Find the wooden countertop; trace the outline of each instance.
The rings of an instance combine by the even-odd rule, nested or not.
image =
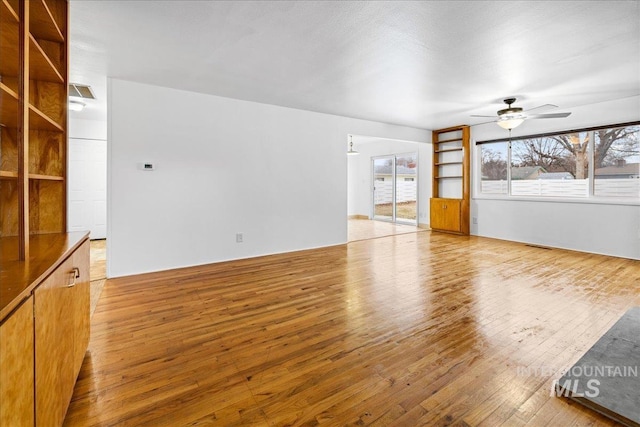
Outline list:
[[[30,255],[28,261],[18,261],[18,237],[6,237],[0,238],[0,323],[25,299],[28,298],[36,286],[50,274],[63,261],[90,236],[85,232],[73,232],[71,233],[64,233],[33,235],[30,239]]]

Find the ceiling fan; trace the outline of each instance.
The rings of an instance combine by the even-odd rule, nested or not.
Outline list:
[[[498,117],[494,120],[475,124],[476,125],[487,123],[496,122],[501,127],[505,129],[510,130],[520,125],[527,119],[537,119],[560,118],[568,117],[571,113],[570,112],[545,114],[529,114],[531,111],[546,108],[557,108],[557,106],[552,104],[545,104],[525,111],[521,108],[512,106],[512,104],[516,102],[516,98],[507,98],[502,101],[509,106],[496,112]],[[473,115],[470,117],[490,117],[495,118],[495,116],[477,115]]]

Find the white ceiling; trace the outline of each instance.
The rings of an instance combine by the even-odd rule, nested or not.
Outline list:
[[[258,102],[429,129],[482,121],[468,117],[472,114],[494,114],[501,106],[501,99],[514,94],[525,109],[548,103],[559,105],[559,111],[570,111],[571,107],[640,95],[640,1],[413,1],[409,2],[265,1],[96,1],[74,0],[70,2],[70,81],[92,85],[99,98],[75,118],[106,119],[106,76]]]

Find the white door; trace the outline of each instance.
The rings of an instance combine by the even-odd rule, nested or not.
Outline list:
[[[106,238],[106,193],[107,171],[107,142],[103,140],[92,140],[69,138],[68,174],[68,202],[67,206],[68,212],[68,231],[90,231],[90,239],[101,239]]]

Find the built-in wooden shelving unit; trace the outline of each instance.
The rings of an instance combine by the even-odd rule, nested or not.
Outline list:
[[[62,426],[89,340],[89,250],[88,233],[66,233],[68,50],[68,0],[0,0],[0,278],[0,422],[0,426]]]
[[[433,148],[433,179],[432,198],[430,204],[430,227],[434,230],[466,235],[469,233],[470,187],[470,154],[469,147],[470,131],[468,126],[458,126],[434,131],[432,136]]]
[[[20,243],[17,255],[9,254],[10,258],[24,259],[28,257],[29,237],[36,234],[66,232],[66,192],[68,52],[67,37],[68,5],[66,0],[0,0],[0,119],[0,238],[17,236]]]

